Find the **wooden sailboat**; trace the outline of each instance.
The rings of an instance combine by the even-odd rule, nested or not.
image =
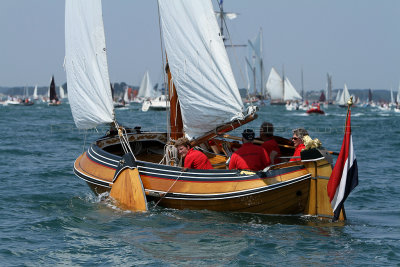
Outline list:
[[[302,151],[301,161],[278,164],[257,172],[226,169],[226,162],[231,152],[231,139],[226,133],[257,118],[254,108],[244,109],[212,8],[211,1],[196,0],[158,1],[163,38],[168,59],[165,67],[169,85],[170,121],[168,133],[142,131],[139,127],[132,129],[120,127],[114,117],[110,91],[103,25],[101,11],[101,2],[97,0],[66,0],[66,68],[71,107],[76,126],[82,129],[92,128],[99,124],[108,123],[112,125],[110,131],[90,145],[89,149],[77,158],[74,164],[74,171],[77,176],[87,182],[94,192],[99,193],[107,191],[125,208],[142,211],[147,209],[147,201],[153,200],[160,206],[181,209],[200,209],[267,214],[308,214],[328,218],[333,215],[325,188],[332,170],[330,156],[323,150],[313,149]],[[174,154],[173,141],[184,135],[190,139],[193,146],[201,147],[214,166],[214,170],[183,170]],[[293,154],[293,148],[283,146],[282,153],[287,156]],[[211,150],[210,141],[218,144],[219,151]],[[90,102],[84,101],[83,95],[90,95]]]

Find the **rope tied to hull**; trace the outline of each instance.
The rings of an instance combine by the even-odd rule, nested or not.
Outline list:
[[[125,154],[130,153],[133,157],[136,162],[136,158],[131,148],[127,134],[126,130],[124,127],[117,125],[119,124],[115,121],[114,120],[115,125],[118,130],[118,135],[120,140],[121,146]]]
[[[158,206],[158,205],[165,196],[169,193],[172,188],[176,183],[182,175],[184,171],[183,170],[175,180],[171,186],[169,188],[165,194],[164,193],[156,203],[154,207],[154,208]]]

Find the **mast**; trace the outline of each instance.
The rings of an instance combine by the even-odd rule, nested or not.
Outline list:
[[[328,88],[327,93],[328,95],[327,94],[328,103],[331,103],[332,101],[332,77],[328,72],[327,75],[327,82]]]
[[[183,137],[183,124],[180,105],[178,98],[177,91],[172,81],[172,76],[168,63],[168,59],[166,59],[167,63],[165,69],[165,70],[167,74],[168,85],[168,89],[170,105],[170,135],[171,139],[176,140],[181,137]]]
[[[260,89],[261,99],[264,99],[265,93],[264,73],[263,60],[263,56],[262,58],[263,52],[263,39],[262,28],[260,28],[260,71],[261,87]]]
[[[282,66],[282,101],[284,101],[285,95],[285,81],[284,83],[285,79],[284,66]]]
[[[302,87],[301,96],[304,101],[304,85],[303,74],[303,70],[301,67],[301,85]]]
[[[221,36],[223,40],[224,43],[226,39],[225,38],[223,31],[223,21],[224,17],[223,4],[223,0],[220,0],[220,5],[219,3],[220,9],[220,30]]]

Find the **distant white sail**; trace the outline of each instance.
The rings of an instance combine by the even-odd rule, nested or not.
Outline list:
[[[102,8],[100,0],[66,0],[65,13],[65,45],[66,49],[65,66],[67,77],[69,96],[69,101],[76,126],[81,129],[89,129],[104,123],[109,123],[113,121],[113,107],[108,70],[106,52],[106,48],[102,15]]]
[[[302,100],[302,98],[301,96],[296,90],[287,77],[285,77],[284,86],[284,101],[292,100],[290,101],[298,100]]]
[[[148,98],[152,98],[155,96],[152,83],[149,76],[149,72],[147,70],[143,77],[141,83],[137,97],[139,98],[143,98],[147,99]]]
[[[268,92],[272,100],[283,100],[283,82],[281,77],[275,69],[275,68],[272,67],[267,81],[266,86]]]
[[[34,90],[33,95],[33,99],[37,100],[38,99],[37,90],[37,86],[36,84]]]
[[[161,20],[162,33],[172,77],[178,93],[185,133],[189,139],[199,137],[207,132],[213,130],[218,126],[236,119],[243,119],[243,104],[233,74],[212,6],[211,1],[199,0],[158,0]]]
[[[393,92],[392,87],[390,92],[391,94],[390,93],[391,97],[391,101],[390,104],[393,105],[395,104],[394,99]]]
[[[262,40],[262,31],[261,28],[256,37],[248,41],[248,60],[249,68],[247,68],[247,72],[248,80],[250,83],[250,88],[249,92],[255,94],[259,93],[261,94],[265,94],[265,85],[264,70],[263,63]]]
[[[396,102],[400,104],[400,84],[398,90],[398,91],[396,99]]]
[[[123,100],[126,102],[124,103],[129,103],[130,99],[129,98],[129,94],[128,96],[129,92],[129,87],[128,86],[125,88]]]
[[[338,103],[339,103],[341,95],[341,90],[339,89],[336,96],[335,102]]]
[[[65,95],[64,90],[62,86],[59,86],[59,90],[60,96],[61,99],[65,98]]]
[[[350,94],[349,92],[346,84],[344,84],[344,88],[340,98],[338,102],[339,105],[347,105],[347,102],[350,98]]]

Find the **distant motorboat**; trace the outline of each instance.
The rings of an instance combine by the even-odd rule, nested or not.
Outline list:
[[[305,112],[308,114],[319,114],[324,115],[325,113],[324,111],[320,109],[320,105],[319,103],[315,103]]]
[[[149,110],[149,109],[154,110],[166,110],[170,105],[170,104],[165,95],[162,95],[158,97],[153,99],[144,101],[142,105],[142,111],[145,112]]]

